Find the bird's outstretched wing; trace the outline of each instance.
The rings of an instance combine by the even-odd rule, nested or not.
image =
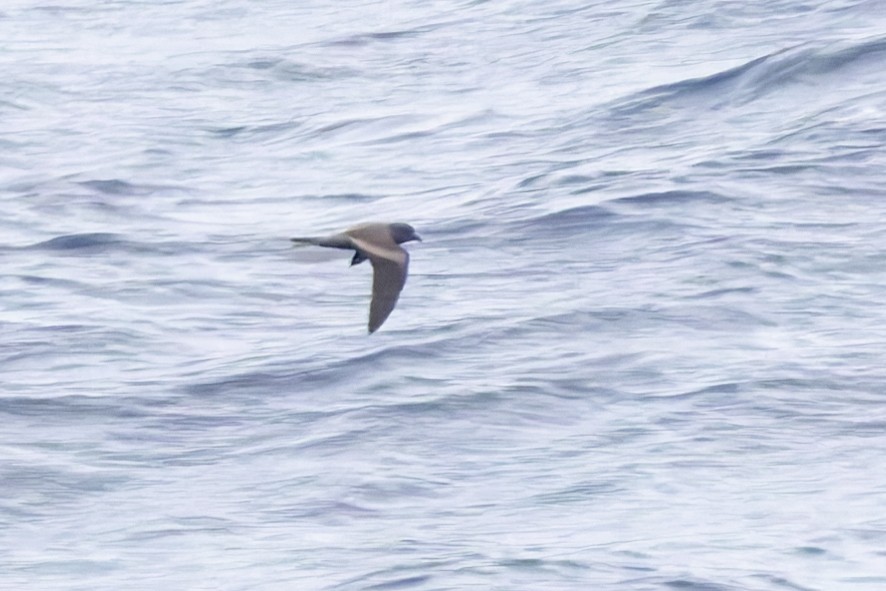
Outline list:
[[[408,267],[408,254],[402,265],[388,259],[370,258],[374,271],[372,300],[371,302],[368,329],[371,334],[380,327],[394,309],[406,279]]]
[[[354,238],[355,245],[368,255],[374,271],[372,295],[368,327],[370,334],[376,331],[384,322],[393,310],[398,300],[400,292],[405,284],[408,273],[409,254],[396,244],[390,247],[381,247]]]

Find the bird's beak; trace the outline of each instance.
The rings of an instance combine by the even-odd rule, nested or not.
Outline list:
[[[413,239],[418,241],[421,242],[423,241],[421,237],[417,234],[414,234],[413,237]]]

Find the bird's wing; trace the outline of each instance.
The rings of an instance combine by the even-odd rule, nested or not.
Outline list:
[[[401,265],[388,259],[369,258],[374,267],[373,290],[368,327],[370,334],[378,329],[392,312],[395,306],[406,279],[408,263],[408,254]]]
[[[400,292],[405,284],[408,272],[409,255],[405,250],[396,245],[392,247],[383,247],[360,240],[354,238],[354,243],[367,254],[374,269],[372,297],[368,327],[370,334],[378,329],[388,317],[396,305]]]
[[[408,264],[408,253],[401,247],[392,241],[385,243],[381,243],[361,238],[349,237],[353,248],[358,249],[365,253],[371,260],[378,259],[382,259],[391,261],[405,268]]]
[[[390,224],[372,223],[367,223],[351,227],[343,233],[354,240],[358,240],[381,247],[391,247],[396,245],[391,234]]]

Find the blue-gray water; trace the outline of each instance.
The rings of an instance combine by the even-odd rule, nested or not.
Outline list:
[[[532,1],[326,2],[9,0],[0,10],[0,589],[9,590],[497,590],[882,591],[886,586],[886,10],[882,0],[549,2]],[[368,219],[414,223],[426,242],[409,244],[412,272],[397,308],[378,334],[365,335],[371,268],[348,268],[349,253],[290,248],[288,236],[338,230]]]

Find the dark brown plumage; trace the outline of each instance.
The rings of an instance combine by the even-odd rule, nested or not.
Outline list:
[[[374,332],[383,324],[395,307],[408,274],[409,253],[399,245],[412,240],[422,241],[410,225],[403,223],[366,223],[348,229],[340,233],[325,237],[291,238],[293,242],[355,251],[350,265],[356,265],[368,259],[373,266],[374,274],[368,328],[370,334]]]

